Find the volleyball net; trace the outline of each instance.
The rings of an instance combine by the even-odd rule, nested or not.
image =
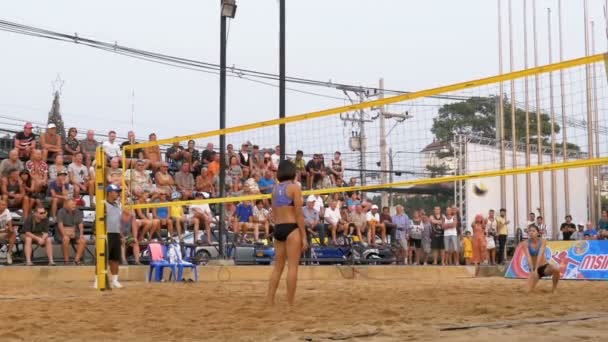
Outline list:
[[[343,88],[343,105],[279,119],[253,123],[217,130],[125,146],[124,153],[138,149],[177,143],[184,147],[193,139],[200,148],[211,142],[217,146],[222,133],[233,148],[220,158],[226,161],[226,196],[218,196],[219,184],[212,167],[201,171],[215,187],[212,198],[173,201],[172,205],[237,202],[270,197],[246,179],[258,180],[270,168],[279,140],[279,125],[286,125],[285,156],[301,168],[317,156],[322,156],[324,167],[319,168],[311,181],[306,177],[300,178],[305,194],[332,194],[357,191],[371,193],[402,192],[406,203],[408,194],[431,194],[435,191],[444,191],[455,205],[466,206],[469,213],[485,210],[483,206],[495,209],[506,206],[517,224],[526,213],[537,209],[554,221],[575,210],[583,221],[598,215],[604,170],[600,166],[608,164],[608,91],[605,53],[513,72],[409,93],[352,88]],[[158,208],[167,206],[165,202],[136,203],[126,191],[122,199],[124,206],[132,208]],[[246,169],[239,166],[238,153],[243,147],[257,162]],[[127,173],[135,166],[123,161],[123,184],[128,188]],[[335,152],[340,152],[340,161],[333,161]],[[252,155],[254,145],[258,147],[257,157]],[[472,193],[480,198],[472,202]],[[296,151],[302,151],[301,161]]]

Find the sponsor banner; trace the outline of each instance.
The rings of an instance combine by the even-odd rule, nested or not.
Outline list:
[[[559,268],[561,279],[579,279],[608,280],[608,240],[585,240],[581,241],[548,241],[545,252],[546,260],[554,266]],[[517,248],[514,256],[505,275],[508,278],[528,278],[529,272],[529,268],[523,247],[520,244]]]

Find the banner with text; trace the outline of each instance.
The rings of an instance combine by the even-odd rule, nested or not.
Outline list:
[[[547,241],[546,260],[550,262],[553,266],[559,267],[561,279],[577,279],[608,280],[608,240],[585,240],[581,241]],[[514,256],[505,275],[506,278],[528,278],[529,272],[528,262],[521,244],[517,248]]]

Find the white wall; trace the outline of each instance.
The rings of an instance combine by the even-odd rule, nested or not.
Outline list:
[[[486,216],[489,209],[495,209],[497,213],[500,208],[500,177],[468,180],[465,187],[466,195],[466,209],[467,225],[473,222],[475,215],[480,213]],[[551,237],[553,226],[559,231],[559,225],[564,221],[565,211],[565,200],[564,171],[559,169],[556,173],[556,198],[551,197],[551,172],[543,172],[544,186],[544,207],[542,211],[548,231],[548,236]],[[522,174],[515,176],[506,176],[506,202],[507,216],[511,223],[509,227],[509,235],[513,235],[515,221],[519,227],[524,227],[527,220],[526,199],[526,174]],[[575,223],[587,221],[587,169],[583,168],[568,169],[569,183],[570,212]],[[500,152],[498,148],[478,144],[468,143],[467,148],[466,173],[494,170],[500,169]],[[540,205],[539,194],[539,173],[531,173],[531,207],[534,212]],[[515,219],[513,181],[514,177],[517,177],[518,201],[519,215]],[[478,196],[473,191],[473,186],[481,182],[490,190],[483,196]],[[525,153],[517,153],[517,166],[525,166]],[[512,168],[512,151],[506,151],[506,168]],[[552,209],[555,205],[557,212],[557,221],[554,225]],[[531,164],[536,165],[537,158],[536,154],[531,154]],[[543,159],[545,163],[550,163],[550,156],[546,155]],[[558,158],[557,162],[562,161]]]

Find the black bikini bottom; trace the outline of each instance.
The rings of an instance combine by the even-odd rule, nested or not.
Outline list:
[[[278,241],[282,241],[282,242],[286,241],[290,233],[297,229],[298,227],[296,223],[284,223],[282,224],[277,224],[275,227],[274,234],[274,238]]]

